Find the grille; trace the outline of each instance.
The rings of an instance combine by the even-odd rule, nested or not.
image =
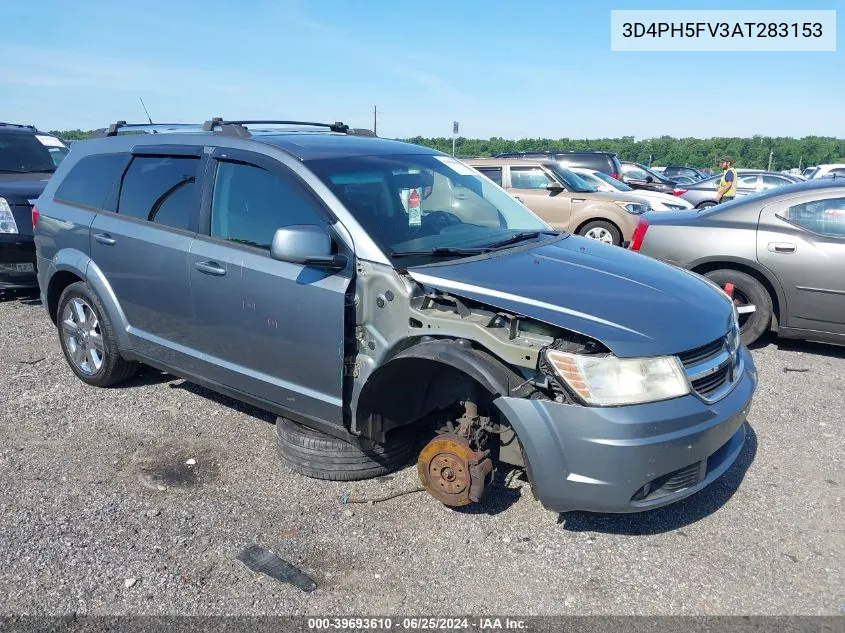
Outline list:
[[[742,368],[739,364],[737,354],[738,336],[728,336],[717,339],[707,344],[678,355],[683,364],[692,388],[699,396],[708,401],[712,402],[726,395],[738,378]]]
[[[690,351],[679,354],[679,358],[685,366],[691,366],[700,363],[717,355],[722,350],[725,343],[725,338],[720,338],[715,341]]]
[[[729,365],[708,376],[692,381],[692,386],[695,391],[704,397],[709,398],[726,384],[730,379],[730,372],[731,368]]]
[[[701,477],[701,463],[698,462],[677,471],[661,486],[659,490],[671,493],[679,491],[693,486],[697,484]]]
[[[636,492],[631,501],[649,501],[668,496],[696,485],[704,478],[701,460],[651,481]]]

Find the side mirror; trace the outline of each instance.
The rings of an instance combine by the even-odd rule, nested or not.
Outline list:
[[[277,229],[273,237],[270,251],[273,258],[278,260],[310,267],[321,268],[336,271],[345,268],[347,264],[347,256],[340,254],[332,254],[332,241],[325,228],[314,225],[294,225]]]
[[[560,184],[556,182],[552,182],[547,185],[546,188],[548,191],[557,193],[558,192],[564,191],[564,187]]]
[[[645,180],[646,183],[650,183],[654,182],[654,178],[650,175],[647,175],[646,179]]]

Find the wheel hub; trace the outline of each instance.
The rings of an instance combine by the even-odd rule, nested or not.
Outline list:
[[[448,506],[463,506],[478,501],[483,497],[486,488],[492,481],[493,465],[487,452],[474,451],[467,440],[454,434],[444,434],[435,438],[423,448],[417,462],[418,475],[425,489],[434,497]]]

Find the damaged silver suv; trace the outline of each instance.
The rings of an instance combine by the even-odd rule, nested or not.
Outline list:
[[[448,155],[335,124],[212,119],[203,125],[139,126],[116,123],[96,139],[76,143],[33,208],[40,290],[70,367],[83,382],[102,387],[125,381],[142,362],[275,413],[279,455],[292,470],[317,479],[354,480],[380,475],[415,461],[424,487],[445,505],[462,506],[482,499],[498,462],[524,467],[536,497],[547,509],[631,512],[676,502],[716,480],[740,454],[745,438],[745,420],[758,379],[752,358],[740,342],[733,304],[719,288],[699,276],[622,249],[554,230],[486,177]]]

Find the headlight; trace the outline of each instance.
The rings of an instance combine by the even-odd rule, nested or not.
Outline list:
[[[629,213],[637,215],[647,212],[651,210],[650,205],[646,204],[638,203],[634,203],[623,201],[615,201],[615,205],[616,204],[624,209]]]
[[[18,234],[19,231],[10,206],[5,198],[0,197],[0,234]]]
[[[665,205],[667,209],[675,211],[679,210],[683,210],[687,208],[681,205],[677,205],[666,203]]]
[[[558,376],[587,404],[599,406],[630,405],[665,400],[689,394],[689,387],[684,370],[679,360],[675,356],[623,359],[612,356],[596,356],[572,354],[554,350],[546,350],[546,357]]]

